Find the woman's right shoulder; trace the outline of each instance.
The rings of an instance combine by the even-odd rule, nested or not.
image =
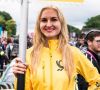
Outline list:
[[[33,47],[30,47],[30,48],[26,50],[26,62],[29,62],[31,58],[31,53],[33,49]]]
[[[33,50],[33,46],[29,48],[28,48],[26,52],[31,52]]]

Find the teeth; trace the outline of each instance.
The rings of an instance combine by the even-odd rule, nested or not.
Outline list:
[[[54,29],[54,27],[46,27],[46,29]]]

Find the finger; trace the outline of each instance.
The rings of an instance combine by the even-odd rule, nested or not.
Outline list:
[[[26,71],[27,67],[27,66],[21,63],[17,63],[13,65],[13,70],[17,72],[18,71],[22,71],[22,72]]]
[[[18,73],[25,73],[26,71],[26,69],[18,68],[14,68],[13,71],[15,74]]]
[[[22,59],[18,57],[16,58],[15,59],[16,63],[22,62]]]
[[[23,74],[26,73],[21,71],[17,71],[15,70],[16,71],[13,70],[14,75],[17,76],[19,74]]]
[[[22,68],[15,66],[13,66],[13,73],[16,74],[24,74],[26,72],[26,68]]]
[[[28,65],[29,64],[24,63],[22,64],[26,66],[27,69]]]
[[[15,58],[16,63],[22,63],[27,66],[29,66],[25,63],[23,63],[21,58],[17,57],[18,58]]]
[[[27,65],[19,62],[20,63],[16,63],[13,67],[24,69],[28,68],[27,67]]]

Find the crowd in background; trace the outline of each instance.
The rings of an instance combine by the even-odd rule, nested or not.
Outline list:
[[[14,58],[18,56],[19,44],[19,40],[18,36],[13,36],[15,37],[11,37],[5,38],[7,37],[1,37],[0,40],[0,66],[1,74],[7,64],[9,64]],[[28,35],[27,38],[27,48],[31,47],[32,45],[32,37],[31,39]]]

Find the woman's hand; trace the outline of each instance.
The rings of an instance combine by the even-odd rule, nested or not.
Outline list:
[[[24,74],[26,71],[28,65],[27,65],[23,63],[22,64],[22,59],[20,58],[15,58],[16,61],[15,64],[14,63],[12,70],[13,68],[13,72],[16,77],[17,75],[18,74]]]

